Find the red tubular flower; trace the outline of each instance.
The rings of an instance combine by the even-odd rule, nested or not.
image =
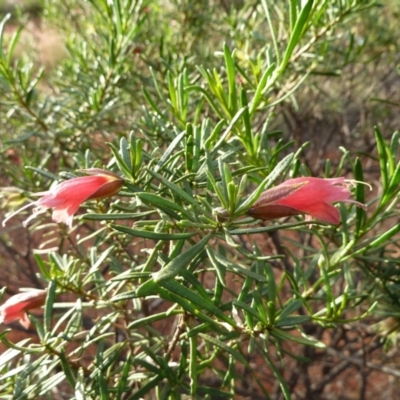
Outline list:
[[[30,325],[30,321],[28,317],[26,312],[33,309],[40,307],[45,303],[47,292],[46,290],[32,290],[32,291],[20,293],[13,296],[8,299],[0,308],[0,323],[8,324],[14,321],[19,320],[22,326],[28,329]]]
[[[79,177],[68,180],[56,185],[48,191],[34,194],[36,196],[42,196],[39,200],[29,203],[6,218],[3,222],[3,227],[8,220],[21,211],[31,206],[35,206],[33,213],[24,223],[25,227],[30,220],[52,207],[53,211],[52,217],[55,222],[62,222],[72,227],[73,217],[82,203],[88,200],[109,197],[117,193],[121,188],[123,184],[123,180],[112,172],[96,168],[80,170],[90,176]]]
[[[349,189],[351,182],[342,177],[338,178],[327,179],[307,177],[303,177],[288,180],[279,185],[264,192],[253,206],[249,209],[248,214],[253,217],[259,219],[271,219],[294,215],[307,214],[306,219],[309,220],[313,217],[322,221],[333,224],[340,224],[340,215],[338,209],[334,207],[331,203],[340,202],[350,202],[365,209],[365,205],[350,199],[351,193]]]

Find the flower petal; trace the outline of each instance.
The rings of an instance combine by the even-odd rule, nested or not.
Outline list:
[[[292,185],[307,182],[307,185],[302,186],[294,195],[293,198],[297,203],[300,208],[300,204],[307,205],[313,203],[317,203],[321,201],[324,201],[328,203],[347,200],[351,196],[351,192],[345,184],[345,178],[338,178],[326,179],[309,177],[305,178],[296,178],[284,182],[283,185]],[[291,201],[292,197],[288,200]]]
[[[86,177],[80,177],[65,181],[57,185],[54,189],[49,191],[42,198],[38,200],[38,205],[40,205],[48,208],[55,207],[59,207],[74,204],[79,205],[82,203],[98,190],[102,186],[108,182],[109,178],[105,176],[88,176]]]
[[[42,197],[36,201],[30,203],[8,216],[3,222],[3,226],[12,217],[26,208],[34,205],[33,215],[24,222],[24,227],[33,218],[50,208],[54,208],[53,216],[53,220],[57,222],[63,222],[72,227],[73,216],[77,211],[82,203],[90,199],[100,199],[114,195],[120,190],[124,182],[124,180],[112,172],[96,168],[82,170],[90,176],[73,178],[58,184],[47,191],[34,194]]]
[[[13,296],[8,299],[0,308],[0,322],[7,324],[14,321],[19,320],[22,325],[26,328],[29,328],[30,322],[28,317],[25,311],[40,307],[44,304],[47,294],[47,290],[32,290],[32,291],[20,293]]]
[[[308,177],[301,177],[288,180],[273,188],[268,189],[262,193],[260,197],[248,211],[248,214],[256,218],[267,219],[276,218],[293,215],[306,214],[323,221],[333,224],[339,224],[340,220],[340,212],[330,203],[341,202],[350,202],[365,209],[365,205],[351,199],[350,185],[348,181],[343,177],[327,179]],[[311,218],[305,217],[308,221]]]
[[[338,209],[331,205],[327,203],[322,202],[314,205],[309,208],[307,212],[313,217],[317,219],[331,224],[338,225],[340,222],[340,214]]]
[[[19,318],[18,318],[20,323],[25,329],[29,329],[31,323],[26,312],[23,312]]]

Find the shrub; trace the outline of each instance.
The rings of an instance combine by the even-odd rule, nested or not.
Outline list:
[[[315,153],[307,153],[307,121],[296,113],[308,104],[316,117],[323,84],[335,98],[334,76],[342,75],[345,86],[349,69],[374,68],[377,58],[368,57],[377,48],[367,48],[368,35],[375,38],[381,28],[393,32],[378,19],[369,33],[362,32],[380,11],[373,1],[272,2],[191,0],[171,1],[98,0],[53,2],[45,0],[39,22],[18,9],[2,18],[0,62],[1,196],[4,210],[11,214],[36,192],[58,193],[61,179],[76,179],[84,170],[101,169],[119,175],[122,187],[118,194],[80,196],[83,204],[71,228],[50,220],[50,213],[36,216],[25,229],[21,223],[27,216],[14,216],[1,231],[0,241],[5,287],[9,295],[26,286],[48,290],[42,315],[30,311],[31,337],[15,343],[8,329],[0,335],[6,350],[0,358],[3,382],[0,391],[2,398],[24,399],[53,398],[127,399],[158,398],[316,398],[343,370],[363,366],[357,332],[362,321],[370,323],[379,311],[391,319],[376,325],[382,332],[397,332],[399,227],[396,217],[400,180],[399,133],[387,136],[380,120],[360,131],[355,128],[347,136],[337,132],[332,160],[325,161],[330,135],[310,129],[308,138]],[[293,201],[291,211],[268,213],[269,222],[253,219],[254,205],[266,200],[261,194],[288,179],[312,175],[336,179],[349,198],[352,185],[354,200],[368,208],[339,203],[340,225],[304,219],[303,212],[317,215]],[[362,330],[366,355],[383,346],[369,327]],[[306,369],[307,361],[319,364],[319,378]],[[376,104],[393,112],[380,90]],[[292,120],[300,131],[288,132],[281,128]],[[339,199],[330,200],[322,194],[318,207]],[[321,362],[339,356],[337,366]],[[366,139],[374,131],[374,148]],[[351,148],[337,150],[346,140]],[[79,188],[70,184],[72,198]],[[313,190],[309,202],[320,196]],[[340,352],[348,347],[348,357]]]

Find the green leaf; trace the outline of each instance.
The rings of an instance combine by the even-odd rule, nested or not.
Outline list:
[[[214,143],[215,141],[219,136],[222,129],[226,122],[224,119],[220,120],[213,130],[208,138],[206,138],[203,144],[203,148],[210,150],[214,147]]]
[[[357,207],[356,212],[356,226],[355,230],[357,236],[365,222],[365,210],[360,207]],[[355,179],[360,182],[364,182],[364,178],[362,166],[360,159],[358,157],[355,161],[354,170]],[[365,185],[358,183],[356,189],[356,201],[361,202],[359,203],[365,204]]]
[[[211,183],[212,188],[217,195],[222,205],[225,209],[228,209],[229,205],[228,199],[225,195],[222,186],[221,188],[221,184],[217,184],[217,183],[214,178],[213,174],[212,170],[213,171],[211,162],[208,163],[208,168],[206,172],[209,183],[210,185]],[[207,161],[209,161],[209,157],[207,157]]]
[[[182,142],[186,134],[186,130],[177,135],[172,141],[157,164],[154,169],[154,173],[155,173],[159,172],[166,163],[166,162],[170,160],[171,157],[180,143]]]
[[[252,205],[257,200],[264,190],[268,189],[278,177],[284,174],[292,162],[293,160],[293,154],[289,154],[277,164],[273,171],[266,177],[255,191],[236,209],[235,216],[238,216],[246,212]]]
[[[5,55],[3,47],[3,43],[5,27],[7,21],[11,18],[11,14],[9,13],[7,13],[0,22],[0,58],[5,59]]]
[[[132,330],[137,329],[141,327],[149,325],[157,321],[165,319],[175,315],[182,314],[182,311],[176,310],[174,310],[175,306],[172,307],[172,308],[165,312],[160,313],[141,318],[136,320],[130,324],[128,325],[128,329]]]
[[[231,325],[235,326],[234,321],[228,317],[217,307],[210,301],[212,300],[207,300],[203,297],[172,279],[168,279],[160,282],[160,285],[172,292],[189,301],[197,305],[200,309],[204,309],[219,318]]]
[[[191,214],[178,204],[173,202],[169,200],[164,197],[154,194],[145,192],[136,193],[136,196],[141,199],[144,203],[153,205],[167,213],[168,213],[172,210],[179,213],[187,219],[191,220],[192,218]],[[179,216],[178,217],[180,220]]]
[[[294,49],[301,39],[310,13],[313,5],[313,0],[308,0],[300,12],[300,13],[295,24],[292,32],[291,33],[287,47],[281,63],[279,66],[279,70],[281,74],[285,70],[288,63],[292,55]]]
[[[393,197],[394,194],[397,194],[397,190],[400,183],[400,161],[396,166],[396,167],[392,175],[389,183],[387,192],[384,196],[385,200]]]
[[[213,337],[206,334],[200,333],[199,332],[199,336],[203,338],[203,339],[217,347],[230,354],[238,361],[245,365],[249,364],[248,363],[245,357],[240,353],[232,347],[221,341]]]
[[[321,349],[325,349],[326,345],[322,342],[306,335],[301,332],[301,336],[293,335],[285,331],[278,329],[274,329],[270,332],[272,336],[273,336],[280,340],[285,341],[292,341],[304,345],[316,347]]]
[[[226,258],[221,254],[216,252],[210,248],[209,249],[209,253],[213,253],[215,260],[217,261],[227,269],[227,270],[250,277],[255,280],[261,282],[267,282],[267,278],[251,270],[237,264],[231,261]]]
[[[297,19],[297,7],[299,3],[298,0],[290,0],[290,26],[291,32],[293,32]]]
[[[175,293],[160,287],[158,290],[160,297],[164,299],[172,302],[177,303],[187,312],[193,317],[198,319],[213,326],[213,330],[218,333],[225,334],[227,333],[226,329],[221,327],[219,323],[205,314],[197,308],[191,303],[186,300],[186,299]]]
[[[267,86],[268,81],[271,76],[273,71],[276,69],[276,65],[272,63],[266,70],[261,78],[259,83],[258,83],[256,91],[253,98],[249,112],[250,116],[253,116],[262,99],[262,97],[265,92],[268,88],[268,84]]]
[[[37,389],[41,389],[37,391],[38,396],[42,396],[46,394],[59,384],[65,380],[64,370],[53,375],[49,378],[46,380],[41,381],[43,382],[36,382],[36,384],[34,387],[35,390],[33,392],[35,393]],[[48,376],[47,374],[43,376]]]
[[[51,280],[51,276],[50,272],[40,255],[34,253],[33,255],[42,275],[48,280]]]
[[[82,322],[83,318],[82,311],[82,303],[80,299],[77,299],[75,304],[74,311],[71,316],[71,317],[68,321],[66,328],[64,330],[64,334],[66,338],[72,339],[82,328]]]
[[[271,39],[274,47],[275,57],[278,64],[280,61],[280,54],[277,40],[276,35],[272,21],[269,9],[267,2],[267,0],[261,0],[261,3],[264,9],[268,23],[269,28],[271,36]]]
[[[277,230],[281,230],[290,229],[303,226],[309,226],[311,222],[312,223],[317,225],[321,225],[317,222],[304,221],[293,223],[280,224],[269,226],[253,228],[254,227],[236,229],[229,231],[230,235],[244,235],[257,234],[267,232],[272,232]]]
[[[241,107],[243,108],[239,109],[232,119],[229,125],[224,132],[220,137],[218,141],[213,147],[212,151],[215,155],[217,151],[226,141],[228,136],[231,132],[235,126],[236,124],[240,119],[242,115],[247,109],[246,107]]]
[[[259,321],[261,321],[264,325],[268,325],[268,321],[259,314],[255,309],[251,307],[247,304],[241,301],[237,301],[235,300],[231,303],[234,305],[239,308],[240,308],[250,314],[254,317]]]
[[[197,339],[195,336],[191,336],[190,338],[189,336],[190,357],[189,364],[189,369],[188,373],[190,380],[190,393],[193,398],[196,395],[197,389],[197,375],[198,377],[197,366],[198,362],[197,357]]]
[[[268,354],[260,344],[256,341],[255,343],[257,347],[260,351],[263,356],[264,359],[273,372],[279,383],[284,396],[284,400],[291,400],[291,395],[288,387],[283,377],[279,371],[275,364],[271,359]],[[270,398],[268,394],[264,389],[264,394],[268,400]],[[259,384],[260,388],[263,390],[264,386]]]
[[[118,231],[137,237],[150,239],[157,240],[177,240],[189,238],[194,236],[198,234],[197,232],[177,233],[170,233],[156,232],[152,231],[129,228],[125,226],[121,225],[110,224],[110,227]]]
[[[226,273],[226,267],[221,266],[221,265],[216,259],[214,250],[209,246],[207,246],[206,249],[209,260],[214,268],[218,279],[222,286],[225,287],[226,285],[225,275]]]
[[[20,26],[13,35],[9,44],[7,53],[6,64],[7,67],[10,67],[14,58],[14,53],[19,41],[19,39],[24,27]],[[1,25],[5,22],[6,22],[10,14],[7,14],[3,20]],[[0,37],[0,46],[1,48],[2,39],[1,34]],[[3,26],[0,26],[0,32],[4,31],[3,30]]]
[[[398,224],[393,227],[373,241],[360,251],[364,251],[367,249],[375,248],[380,246],[382,244],[389,241],[393,236],[400,232],[400,224]]]
[[[144,217],[155,213],[156,212],[152,210],[150,211],[145,211],[138,213],[117,213],[103,214],[91,213],[85,214],[78,216],[82,219],[87,220],[97,220],[101,221],[116,220],[120,220],[139,219]]]
[[[120,140],[120,154],[125,164],[129,170],[129,171],[133,171],[133,167],[131,161],[130,153],[128,148],[128,144],[126,138],[124,137],[123,136]]]
[[[234,393],[225,392],[221,390],[215,388],[203,386],[199,386],[198,389],[198,394],[200,394],[202,399],[221,399],[221,400],[225,398],[230,399],[235,397]],[[198,396],[197,399],[199,398]]]
[[[13,348],[11,348],[3,352],[0,356],[0,369],[2,370],[4,367],[6,365],[14,358],[20,355],[25,349],[22,347],[32,339],[28,338],[19,342],[17,347]]]
[[[381,174],[381,179],[383,188],[383,192],[386,193],[386,189],[388,185],[389,181],[388,164],[388,157],[386,149],[386,144],[382,135],[380,131],[376,126],[374,130],[376,140],[379,159],[380,170]]]
[[[178,186],[172,182],[155,172],[151,170],[147,171],[155,178],[160,181],[163,185],[167,187],[174,193],[178,196],[185,200],[190,204],[197,207],[197,203],[193,197],[188,194]]]
[[[278,327],[281,327],[298,325],[303,324],[309,321],[310,321],[311,317],[306,315],[298,315],[294,316],[289,316],[279,320],[277,323],[276,320],[274,326]]]
[[[78,371],[78,374],[75,386],[74,388],[75,392],[75,398],[81,400],[86,400],[87,398],[85,392],[85,379],[84,375],[83,370],[81,367]]]
[[[265,263],[265,267],[268,278],[268,286],[267,284],[268,290],[268,300],[274,303],[274,305],[276,300],[277,294],[277,290],[274,272],[272,267],[269,263]]]
[[[236,113],[237,107],[236,84],[235,73],[235,67],[231,52],[225,42],[224,47],[224,54],[228,80],[228,100],[229,98],[228,107],[233,116]]]
[[[281,312],[277,318],[276,321],[278,321],[285,318],[295,311],[296,311],[303,305],[303,301],[299,299],[297,299],[293,301],[288,302],[290,303],[289,304],[285,305]]]
[[[65,354],[65,350],[61,348],[61,350],[58,355],[58,356],[60,360],[61,366],[67,379],[69,384],[71,387],[75,387],[76,383],[76,378],[74,372],[74,371],[71,366],[70,363]]]
[[[143,399],[143,396],[147,394],[155,387],[165,378],[164,373],[161,372],[160,374],[156,375],[152,378],[138,390],[130,397],[129,396],[129,400],[139,400]]]
[[[98,256],[96,251],[92,253],[91,266],[88,272],[88,276],[99,270],[100,267],[109,255],[113,253],[115,250],[115,246],[110,246]]]
[[[131,368],[132,362],[132,355],[130,352],[123,367],[122,373],[119,378],[118,381],[118,389],[115,398],[116,399],[118,400],[124,398],[122,397],[126,387],[130,387],[128,384],[128,379]]]
[[[57,286],[55,281],[53,279],[49,284],[48,290],[46,298],[44,316],[44,329],[45,333],[46,333],[50,332],[52,319],[53,308],[56,296],[56,290]]]
[[[213,235],[212,233],[209,233],[205,236],[201,240],[186,251],[170,261],[166,266],[159,271],[154,274],[153,278],[155,282],[160,283],[164,280],[172,278],[179,274],[181,270],[189,265],[204,249],[206,245],[210,239]]]
[[[117,164],[121,172],[130,180],[134,179],[133,178],[132,174],[132,170],[125,162],[119,151],[115,146],[114,144],[110,143],[106,143],[110,148],[113,154]]]

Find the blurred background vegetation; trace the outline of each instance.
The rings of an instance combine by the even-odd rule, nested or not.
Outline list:
[[[0,398],[108,399],[172,398],[219,399],[398,399],[400,371],[396,340],[400,326],[398,204],[400,177],[398,147],[400,34],[398,29],[399,1],[341,0],[307,1],[260,0],[126,0],[4,1],[0,2],[0,200],[2,217],[24,203],[31,193],[46,190],[55,179],[72,177],[79,168],[104,167],[121,173],[128,182],[118,199],[89,204],[88,214],[77,221],[72,231],[50,222],[49,214],[26,229],[22,228],[23,214],[0,229],[0,259],[4,299],[25,287],[50,288],[44,315],[37,314],[28,333],[17,325],[2,333]],[[284,176],[344,176],[368,182],[374,189],[368,193],[357,187],[356,198],[369,204],[368,214],[341,206],[343,223],[339,228],[316,224],[311,228],[296,220],[259,224],[248,221],[217,224],[213,211],[219,207],[240,210],[240,200],[254,191],[269,174],[280,182]],[[187,274],[181,271],[159,286],[139,292],[154,272],[201,242],[211,230],[213,237],[189,265]],[[190,241],[173,235],[198,232]],[[229,190],[236,185],[242,191],[237,199]]]

